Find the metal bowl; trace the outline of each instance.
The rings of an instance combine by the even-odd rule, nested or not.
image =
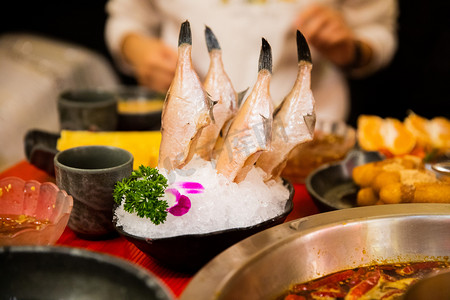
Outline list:
[[[241,299],[245,294],[245,299],[274,299],[283,293],[293,284],[312,280],[342,270],[375,264],[397,263],[419,261],[448,260],[450,256],[450,204],[394,204],[376,206],[352,208],[323,213],[288,222],[262,232],[242,241],[218,255],[196,274],[185,289],[180,299]]]
[[[0,284],[0,299],[89,299],[106,300],[139,299],[170,300],[175,298],[165,285],[158,279],[147,271],[124,260],[106,254],[102,254],[86,250],[64,247],[25,246],[21,247],[6,247],[0,248],[0,267],[3,275]]]
[[[281,214],[270,219],[252,226],[246,227],[223,230],[200,234],[192,234],[163,238],[159,238],[151,239],[130,234],[124,231],[121,226],[116,226],[116,230],[129,241],[134,244],[143,252],[149,255],[167,267],[174,270],[187,273],[195,273],[209,261],[219,253],[236,243],[252,235],[272,227],[283,223],[293,208],[293,203],[294,189],[291,183],[286,182],[290,193],[289,197],[286,201],[285,209]]]

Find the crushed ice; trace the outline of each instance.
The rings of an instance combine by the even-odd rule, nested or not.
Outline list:
[[[177,170],[169,174],[163,169],[159,171],[170,180],[169,187],[166,191],[166,199],[172,209],[179,202],[179,207],[173,211],[180,216],[169,214],[164,224],[155,225],[147,219],[138,217],[135,213],[126,212],[123,208],[123,204],[117,208],[115,212],[116,224],[123,227],[124,231],[134,235],[149,238],[158,238],[189,234],[205,233],[227,229],[252,226],[272,218],[282,213],[289,195],[289,190],[283,184],[281,180],[264,183],[262,170],[254,167],[248,174],[245,180],[238,184],[228,181],[224,176],[217,174],[211,163],[196,157],[184,168],[191,172],[181,172]],[[188,192],[189,196],[180,200],[182,193],[177,200],[174,190]]]

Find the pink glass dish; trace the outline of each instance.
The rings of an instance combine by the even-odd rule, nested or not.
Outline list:
[[[34,180],[25,181],[16,177],[8,177],[0,180],[0,221],[0,246],[25,245],[52,245],[60,238],[68,222],[73,205],[73,201],[72,196],[68,195],[65,191],[59,189],[55,184],[50,182],[40,183]],[[17,216],[28,217],[45,222],[45,224],[20,228],[20,227],[13,230],[9,227],[5,227],[3,223],[5,216]]]

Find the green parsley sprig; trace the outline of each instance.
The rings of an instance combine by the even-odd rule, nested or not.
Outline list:
[[[131,176],[116,183],[113,194],[114,200],[119,206],[124,199],[124,210],[131,213],[136,212],[139,217],[149,219],[156,225],[165,222],[168,213],[167,211],[168,205],[167,201],[161,199],[164,195],[165,190],[168,186],[167,179],[154,168],[148,167],[141,165],[138,169],[132,172]]]

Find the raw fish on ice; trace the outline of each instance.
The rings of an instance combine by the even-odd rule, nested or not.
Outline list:
[[[293,87],[290,92],[276,109],[274,115],[271,149],[262,153],[256,163],[256,166],[262,168],[267,174],[266,180],[278,177],[284,168],[290,153],[297,145],[313,140],[315,121],[315,103],[311,88],[311,76],[312,64],[310,51],[306,40],[299,30],[297,32],[298,73]]]
[[[247,174],[263,151],[268,150],[270,146],[272,132],[273,112],[273,103],[270,94],[270,82],[272,75],[272,57],[271,48],[268,42],[263,38],[259,61],[257,80],[250,94],[240,108],[230,127],[224,141],[224,146],[217,159],[216,170],[231,181],[239,182],[245,179]]]
[[[196,72],[193,67],[191,58],[192,40],[189,21],[185,21],[181,26],[179,38],[177,67],[175,73],[174,78],[170,86],[163,106],[161,128],[161,141],[159,155],[158,167],[168,170],[172,170],[181,168],[191,160],[195,152],[197,142],[203,128],[212,122],[212,113],[213,103],[209,99]]]
[[[230,79],[225,71],[222,60],[222,51],[218,42],[214,34],[210,28],[206,26],[205,31],[205,36],[210,59],[210,64],[209,69],[204,81],[204,87],[210,98],[215,104],[213,110],[214,121],[203,129],[197,144],[196,152],[205,160],[210,160],[213,156],[213,150],[219,135],[223,136],[224,124],[232,119],[238,111],[238,95],[235,90]]]

